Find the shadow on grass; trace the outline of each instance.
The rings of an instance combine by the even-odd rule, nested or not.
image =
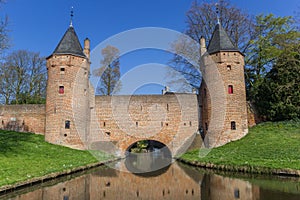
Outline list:
[[[2,130],[0,130],[0,153],[5,153],[3,154],[10,153],[19,153],[17,152],[23,151],[24,148],[22,148],[25,144],[27,142],[34,142],[35,138],[34,139],[34,134],[30,133],[20,133],[12,131]]]

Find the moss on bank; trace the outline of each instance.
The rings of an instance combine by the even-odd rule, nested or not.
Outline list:
[[[193,163],[199,166],[216,168],[234,171],[257,172],[267,173],[268,171],[273,172],[277,170],[278,172],[283,171],[288,173],[289,169],[300,170],[300,120],[295,121],[281,122],[271,122],[263,123],[251,128],[248,135],[237,141],[232,142],[220,147],[212,149],[206,156],[205,152],[208,149],[203,149],[190,151],[181,156],[181,159],[186,162]]]
[[[6,131],[0,130],[0,186],[13,184],[31,179],[35,177],[39,177],[56,172],[61,172],[73,169],[93,163],[110,159],[112,157],[104,154],[95,158],[87,151],[76,150],[57,145],[50,144],[44,141],[44,135],[37,135],[30,133],[21,133],[10,131]]]

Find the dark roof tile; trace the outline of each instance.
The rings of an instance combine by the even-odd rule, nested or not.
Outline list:
[[[217,24],[215,28],[211,39],[208,46],[207,51],[210,54],[215,53],[221,51],[239,51],[233,44],[230,39],[226,32],[222,27],[220,24]]]
[[[67,30],[59,43],[53,53],[54,54],[69,54],[79,56],[86,57],[84,53],[83,54],[83,49],[80,43],[76,33],[73,27],[71,25]]]

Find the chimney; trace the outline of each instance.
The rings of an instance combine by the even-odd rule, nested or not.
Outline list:
[[[206,46],[205,38],[202,36],[201,35],[200,42],[200,54],[201,56],[204,55],[205,52],[207,51]]]
[[[170,92],[170,88],[168,86],[164,86],[166,87],[162,90],[162,94],[167,94],[165,93]]]
[[[90,41],[87,37],[84,41],[84,54],[88,57],[86,58],[90,59]]]
[[[196,87],[195,89],[193,86],[192,91],[192,93],[195,94],[197,93]]]

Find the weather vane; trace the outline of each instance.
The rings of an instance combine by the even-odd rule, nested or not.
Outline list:
[[[73,5],[71,8],[70,19],[71,17],[70,22],[70,27],[74,27],[73,26],[72,22],[74,14],[73,7]]]
[[[217,19],[217,24],[220,24],[220,20],[219,11],[219,5],[217,2],[215,5],[216,9]]]

